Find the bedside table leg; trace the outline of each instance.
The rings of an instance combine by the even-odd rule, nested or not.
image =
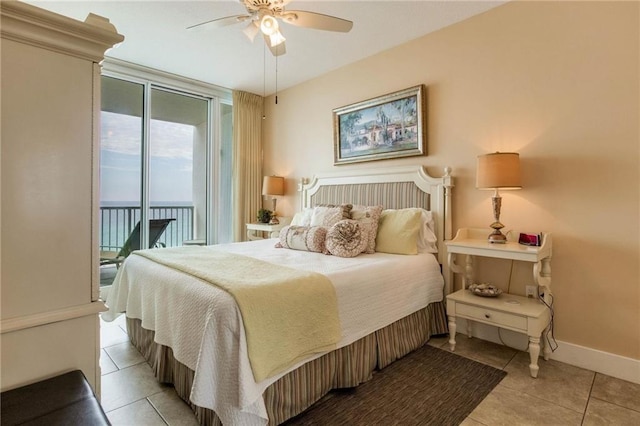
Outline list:
[[[450,336],[449,340],[450,350],[453,352],[455,349],[456,343],[455,339],[456,333],[456,324],[455,317],[451,316],[449,316],[449,328]]]
[[[540,352],[540,339],[535,337],[529,337],[529,347],[530,363],[529,367],[530,369],[530,373],[533,378],[537,378],[538,373],[539,369],[538,363],[538,359]]]

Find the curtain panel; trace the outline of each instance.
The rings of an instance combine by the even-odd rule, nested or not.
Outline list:
[[[257,213],[262,206],[261,186],[262,182],[262,133],[263,97],[254,94],[241,91],[233,91],[233,186],[232,190],[233,196],[233,241],[244,241],[246,237],[245,223],[255,222]]]

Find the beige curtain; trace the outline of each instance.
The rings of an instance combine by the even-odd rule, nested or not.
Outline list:
[[[262,182],[262,131],[263,97],[242,91],[233,91],[233,220],[233,241],[244,241],[246,237],[246,229],[245,224],[249,222],[255,222],[257,213],[262,206],[261,186]]]

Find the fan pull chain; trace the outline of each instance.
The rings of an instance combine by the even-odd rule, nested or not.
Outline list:
[[[275,103],[277,106],[278,102],[278,56],[276,56],[275,59],[276,59],[275,78]],[[275,48],[277,49],[280,47],[279,46]]]
[[[263,101],[262,108],[263,112],[262,119],[265,120],[266,118],[264,106],[264,100],[266,96],[266,44],[263,44]]]

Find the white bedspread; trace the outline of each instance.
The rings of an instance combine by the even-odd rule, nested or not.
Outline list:
[[[155,342],[172,348],[175,358],[196,372],[190,399],[194,404],[214,410],[225,424],[267,424],[267,414],[261,395],[267,387],[287,372],[271,377],[258,383],[254,381],[248,358],[242,318],[233,298],[226,292],[213,286],[205,285],[196,278],[158,264],[140,256],[130,256],[119,270],[107,300],[109,311],[103,314],[103,319],[109,321],[126,311],[128,317],[141,319],[143,328],[155,331]],[[274,248],[276,239],[210,246],[210,250],[223,250],[255,257],[266,261],[325,274],[335,286],[343,337],[337,347],[345,346],[367,335],[425,307],[430,303],[442,301],[444,283],[436,258],[430,253],[405,256],[380,253],[364,254],[354,258],[343,258],[308,252]]]

